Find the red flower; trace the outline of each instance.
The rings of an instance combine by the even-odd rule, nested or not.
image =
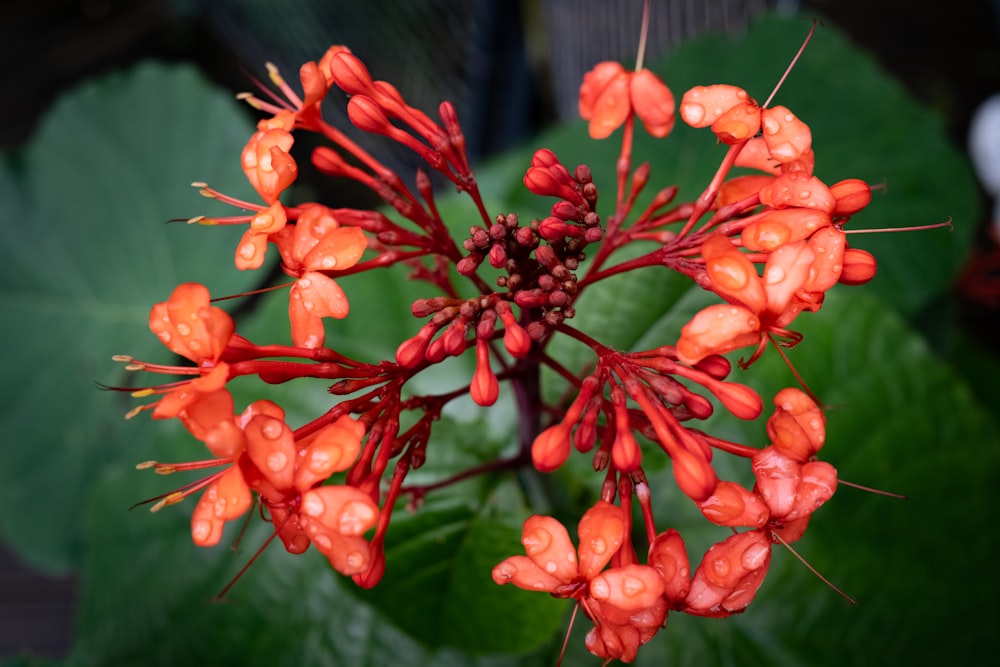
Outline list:
[[[585,75],[579,97],[579,111],[582,118],[589,121],[589,135],[596,140],[606,138],[634,114],[639,116],[647,130],[653,137],[662,138],[668,135],[672,128],[675,120],[673,95],[667,86],[654,74],[648,70],[628,71],[619,63],[607,61],[599,64]]]
[[[341,226],[329,208],[316,204],[305,205],[295,225],[286,226],[272,236],[280,251],[285,272],[297,279],[290,290],[289,313],[292,340],[295,346],[313,348],[322,346],[325,339],[325,332],[322,318],[329,317],[340,319],[346,317],[349,311],[347,297],[337,283],[322,271],[349,269],[358,262],[367,247],[367,240],[361,228],[350,226]]]

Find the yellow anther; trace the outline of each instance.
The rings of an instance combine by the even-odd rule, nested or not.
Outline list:
[[[125,416],[125,420],[130,420],[146,408],[146,406],[142,405],[134,408],[128,411]]]
[[[158,462],[154,460],[149,460],[136,464],[135,468],[138,470],[142,470],[150,468],[158,465]]]
[[[267,62],[265,66],[268,72],[269,77],[274,84],[280,87],[285,83],[277,67],[273,63]]]
[[[179,491],[175,491],[168,494],[150,508],[150,512],[156,512],[166,506],[178,503],[185,497],[183,493]]]
[[[135,398],[142,398],[155,394],[154,390],[151,388],[143,388],[145,389],[138,390],[131,393],[131,396]]]

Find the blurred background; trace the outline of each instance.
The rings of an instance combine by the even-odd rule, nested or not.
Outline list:
[[[544,0],[521,2],[502,0],[429,0],[386,2],[231,0],[35,0],[5,4],[0,21],[0,89],[5,91],[0,132],[0,148],[11,155],[25,145],[42,115],[62,92],[92,77],[125,68],[145,58],[194,63],[212,81],[233,93],[254,88],[251,77],[264,78],[263,61],[273,61],[295,86],[298,64],[319,57],[330,43],[346,43],[380,76],[405,83],[408,100],[420,108],[434,108],[440,99],[451,99],[457,106],[476,161],[518,145],[542,129],[576,117],[576,95],[582,74],[600,59],[633,59],[642,2],[594,0]],[[678,43],[705,32],[741,33],[754,15],[767,10],[803,12],[835,25],[876,59],[943,120],[950,140],[966,152],[970,125],[979,105],[1000,91],[1000,3],[989,0],[956,0],[944,10],[921,11],[905,0],[817,0],[797,2],[789,0],[654,0],[647,61],[656,60]],[[57,658],[69,651],[75,601],[75,579],[36,572],[0,547],[0,658],[19,652]],[[990,216],[986,213],[978,223],[977,248],[955,293],[963,315],[983,345],[999,350],[996,246],[988,233]],[[409,156],[382,141],[367,147],[407,174]],[[980,187],[984,213],[993,210],[993,193]],[[366,193],[338,193],[338,201],[365,201]]]

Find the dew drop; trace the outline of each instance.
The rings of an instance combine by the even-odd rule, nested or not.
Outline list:
[[[303,289],[307,289],[311,287],[311,280],[307,278],[303,278],[298,281],[299,286]]]
[[[688,103],[683,105],[682,110],[682,115],[689,124],[695,125],[701,122],[705,117],[706,113],[703,105],[695,103]]]
[[[240,248],[240,256],[244,259],[249,260],[254,257],[255,251],[253,244],[249,243],[245,243]]]
[[[284,452],[273,452],[267,457],[266,462],[268,469],[274,472],[281,472],[287,465],[288,459]]]
[[[766,283],[773,285],[779,283],[785,279],[786,275],[785,270],[780,267],[775,266],[769,268],[766,272],[764,278]]]
[[[755,543],[746,549],[741,556],[741,562],[743,566],[749,570],[756,570],[764,564],[770,551],[770,544],[765,544]]]
[[[602,555],[606,552],[608,548],[607,544],[604,539],[600,538],[595,538],[590,541],[591,551],[595,554]]]
[[[346,561],[348,566],[353,569],[362,567],[366,561],[365,555],[358,551],[354,551],[347,556]]]
[[[331,541],[328,536],[320,534],[313,537],[313,543],[321,550],[329,550],[332,545]]]
[[[212,525],[210,521],[206,520],[200,520],[192,522],[192,535],[195,542],[203,541],[208,538],[211,533]]]
[[[554,574],[558,570],[558,566],[556,562],[551,560],[546,562],[544,570],[550,574]]]
[[[728,575],[731,568],[728,559],[724,558],[718,558],[713,561],[711,566],[713,573],[720,578],[724,578]]]
[[[166,331],[162,331],[157,334],[160,339],[165,343],[169,343],[171,339],[170,333]]]
[[[334,268],[337,264],[337,259],[333,256],[325,256],[321,261],[321,267],[325,269],[330,269]]]
[[[303,301],[302,305],[304,309],[308,311],[312,311],[313,310],[315,306],[314,305],[311,301]]]
[[[269,418],[261,428],[262,435],[269,440],[276,440],[282,435],[283,423],[277,419]]]
[[[176,331],[182,336],[187,336],[191,333],[191,329],[187,324],[183,323],[176,324]]]
[[[319,516],[324,512],[325,507],[321,499],[318,495],[309,493],[303,497],[302,508],[302,512],[309,516]]]
[[[629,597],[634,597],[644,592],[646,587],[640,578],[633,577],[624,577],[622,587],[625,594]]]

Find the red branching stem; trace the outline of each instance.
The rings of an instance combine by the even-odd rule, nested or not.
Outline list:
[[[705,212],[711,207],[726,176],[734,164],[737,157],[747,143],[745,141],[730,146],[713,178],[705,190],[697,199],[693,210],[686,224],[678,234],[678,239],[686,236]]]
[[[432,483],[408,486],[403,486],[400,492],[409,495],[417,502],[428,493],[480,475],[520,468],[531,463],[530,451],[525,450],[511,457],[493,460],[469,468],[447,478]]]
[[[695,432],[710,445],[714,448],[731,454],[745,458],[751,458],[759,453],[759,449],[751,446],[733,442],[710,436],[702,431],[691,429]]]
[[[556,330],[569,336],[592,348],[599,356],[613,353],[613,350],[594,339],[588,335],[577,329],[564,323],[562,323],[556,327]]]
[[[546,354],[542,353],[539,358],[542,363],[550,368],[573,386],[580,387],[582,380],[578,377],[557,360]]]

